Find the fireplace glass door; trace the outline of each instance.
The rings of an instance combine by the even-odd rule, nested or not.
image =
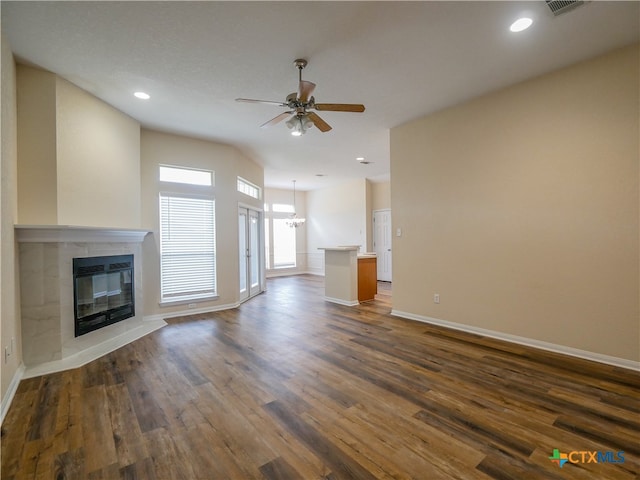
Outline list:
[[[133,255],[128,255],[119,256],[80,258],[74,259],[75,327],[76,337],[105,326],[130,317],[134,315]]]
[[[78,317],[82,318],[111,309],[121,307],[131,303],[132,299],[132,291],[131,270],[118,272],[81,277],[76,278],[76,286],[78,293]]]

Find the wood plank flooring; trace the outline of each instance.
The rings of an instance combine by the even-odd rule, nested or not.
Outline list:
[[[170,320],[168,326],[81,368],[22,381],[2,427],[1,479],[356,479],[636,479],[640,477],[640,373],[545,352],[390,316],[390,286],[382,283],[376,300],[352,308],[323,302],[323,278],[308,276],[269,279],[267,292],[233,310]],[[599,457],[584,453],[584,462],[564,464],[562,468],[550,460],[555,448],[561,453],[598,451],[607,462],[588,462]]]

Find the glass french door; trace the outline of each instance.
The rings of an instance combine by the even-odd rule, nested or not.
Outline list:
[[[238,221],[239,245],[239,295],[241,302],[261,292],[263,273],[262,248],[262,228],[261,215],[259,211],[239,206]]]

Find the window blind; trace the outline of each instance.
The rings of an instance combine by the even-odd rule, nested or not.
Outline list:
[[[160,194],[160,238],[161,260],[161,293],[162,301],[172,301],[192,299],[216,295],[215,216],[215,202],[213,198]]]

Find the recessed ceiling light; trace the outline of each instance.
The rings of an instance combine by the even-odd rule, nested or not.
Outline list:
[[[522,17],[513,22],[510,27],[510,31],[515,33],[516,32],[520,32],[527,29],[528,28],[532,25],[533,21],[531,18],[526,17]]]
[[[150,95],[144,92],[139,91],[134,93],[134,96],[140,99],[144,99],[145,100],[150,99]]]

